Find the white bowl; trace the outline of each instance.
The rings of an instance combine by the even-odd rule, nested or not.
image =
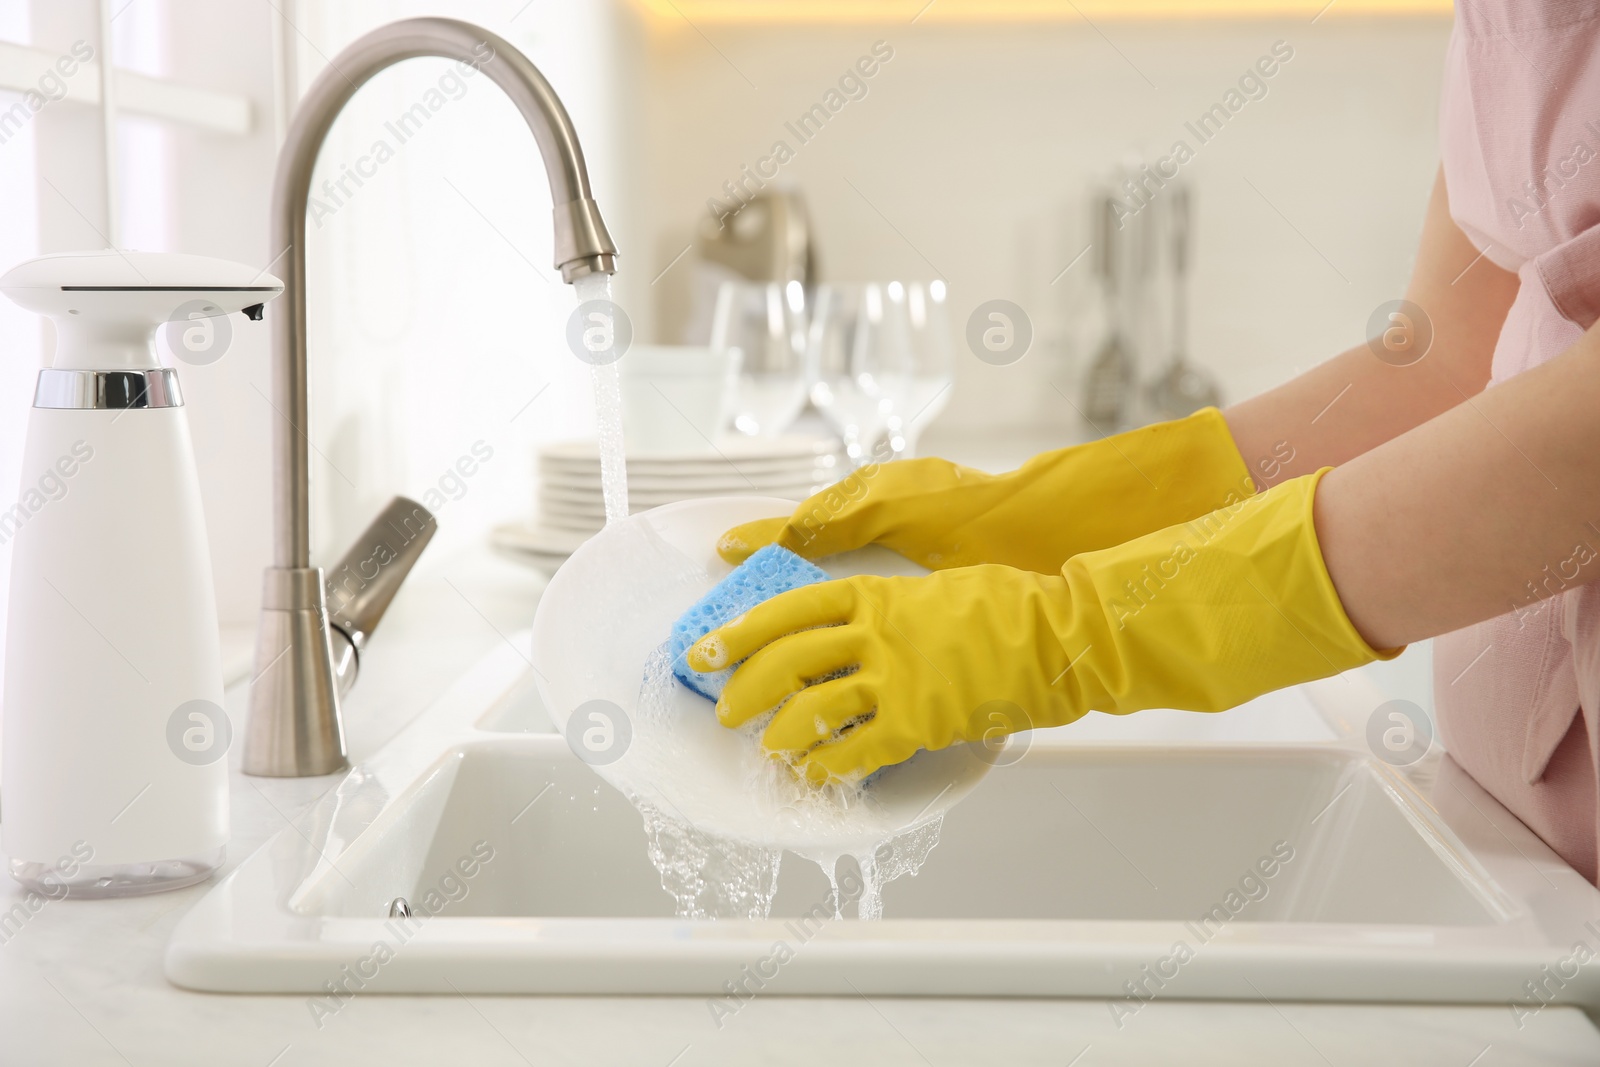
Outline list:
[[[580,546],[552,578],[539,603],[533,626],[533,659],[540,693],[557,729],[573,741],[588,724],[568,725],[579,706],[609,709],[620,754],[593,761],[598,772],[619,789],[704,832],[734,841],[815,856],[861,853],[941,815],[973,788],[991,766],[971,745],[921,753],[905,763],[885,769],[862,790],[859,805],[836,820],[818,819],[807,794],[798,813],[791,795],[763,775],[787,774],[764,759],[748,734],[719,725],[711,703],[674,681],[664,709],[640,708],[647,661],[667,639],[675,619],[732,569],[714,554],[720,533],[741,522],[792,512],[795,501],[757,497],[717,497],[664,505],[609,526]],[[835,578],[860,574],[919,575],[928,572],[885,548],[870,547],[822,560],[819,565]],[[803,792],[808,788],[784,778],[783,783]]]
[[[630,455],[715,455],[714,444],[728,424],[737,369],[730,354],[705,347],[634,345],[624,354],[620,367],[624,433]]]

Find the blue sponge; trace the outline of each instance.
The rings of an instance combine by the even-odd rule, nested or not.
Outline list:
[[[771,543],[754,553],[685,612],[673,626],[669,642],[674,674],[687,687],[708,699],[716,700],[737,665],[712,673],[699,673],[690,668],[686,660],[686,651],[705,635],[755,606],[784,592],[831,579],[827,573],[794,553]]]

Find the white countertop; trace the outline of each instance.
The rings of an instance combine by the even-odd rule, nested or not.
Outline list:
[[[1443,1065],[1600,1064],[1600,1032],[1575,1008],[1548,1008],[1519,1028],[1507,1005],[1453,1007],[1190,1002],[1157,999],[1118,1027],[1103,1001],[758,997],[719,1029],[701,998],[358,996],[319,1029],[304,997],[200,994],[174,988],[162,975],[162,949],[177,919],[209,888],[205,885],[141,899],[49,902],[0,945],[0,1064],[144,1065],[219,1064],[282,1067],[305,1064],[625,1064],[649,1067],[850,1062],[936,1066],[996,1063],[1091,1067],[1108,1064]],[[529,621],[544,579],[518,562],[473,552],[425,563],[402,592],[367,655],[360,683],[347,703],[346,734],[353,761],[371,755],[472,663]],[[340,779],[260,780],[239,775],[235,750],[229,870]],[[235,738],[242,730],[246,691],[241,682],[227,691]],[[23,900],[18,886],[0,878],[0,912]]]

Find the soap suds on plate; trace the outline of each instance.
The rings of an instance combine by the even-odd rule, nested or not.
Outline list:
[[[690,558],[655,531],[648,512],[611,526],[596,537],[606,551],[575,555],[563,570],[571,592],[562,600],[561,625],[543,634],[539,655],[542,691],[552,707],[575,708],[592,699],[606,700],[630,720],[630,741],[619,758],[592,768],[632,801],[642,815],[651,860],[679,915],[689,918],[748,918],[769,915],[785,850],[820,864],[828,874],[843,856],[854,856],[867,884],[856,909],[863,919],[881,914],[881,886],[914,871],[937,841],[939,821],[953,783],[959,787],[985,768],[961,753],[927,753],[860,783],[807,784],[762,747],[761,732],[771,714],[736,729],[721,726],[707,702],[674,676],[673,623],[716,583],[706,564]]]
[[[783,849],[761,840],[740,840],[697,825],[675,812],[669,788],[690,770],[682,760],[683,739],[675,728],[684,711],[674,698],[681,686],[674,673],[670,644],[661,646],[646,664],[629,760],[633,788],[623,788],[643,817],[651,860],[680,918],[766,918],[777,887]],[[770,713],[729,732],[737,738],[746,803],[775,814],[781,830],[822,840],[860,838],[857,826],[869,834],[878,814],[870,794],[871,782],[809,785],[764,749],[760,737],[771,717]],[[859,919],[882,917],[882,886],[902,876],[915,874],[938,841],[942,813],[900,834],[888,834],[864,847],[808,849],[800,855],[818,865],[830,879],[836,916],[842,914],[835,870],[843,856],[853,856],[861,872],[862,891],[856,906]]]

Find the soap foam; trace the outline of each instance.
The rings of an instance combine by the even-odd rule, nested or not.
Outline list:
[[[804,858],[817,862],[832,878],[836,862],[848,854],[862,867],[865,890],[858,909],[861,919],[881,915],[881,887],[893,878],[913,873],[939,838],[937,815],[910,829],[874,798],[874,781],[810,786],[765,751],[760,739],[771,713],[732,731],[718,724],[673,676],[673,656],[663,639],[676,619],[715,583],[707,569],[665,541],[646,519],[636,518],[604,532],[614,550],[604,556],[568,562],[585,593],[567,626],[550,636],[543,658],[553,701],[573,708],[593,698],[610,700],[630,716],[631,740],[622,758],[594,769],[640,809],[651,859],[678,915],[687,918],[750,918],[770,915],[784,841],[808,841]]]
[[[682,712],[672,702],[673,689],[680,684],[673,674],[671,649],[664,643],[647,661],[628,762],[633,788],[623,788],[644,817],[650,859],[660,874],[663,888],[674,898],[680,918],[768,918],[776,889],[782,851],[763,843],[736,840],[690,825],[687,820],[664,814],[675,806],[659,784],[681,781],[683,744],[675,725]],[[807,783],[763,748],[761,737],[771,713],[738,728],[740,773],[750,804],[776,812],[782,827],[818,836],[855,837],[858,826],[869,825],[876,814],[869,781],[860,783],[830,782],[819,787]],[[915,875],[938,842],[943,815],[857,851],[807,851],[802,857],[818,864],[830,881],[836,917],[843,917],[835,867],[844,856],[851,856],[860,868],[863,889],[857,907],[859,919],[874,920],[882,917],[882,886],[904,875]]]

